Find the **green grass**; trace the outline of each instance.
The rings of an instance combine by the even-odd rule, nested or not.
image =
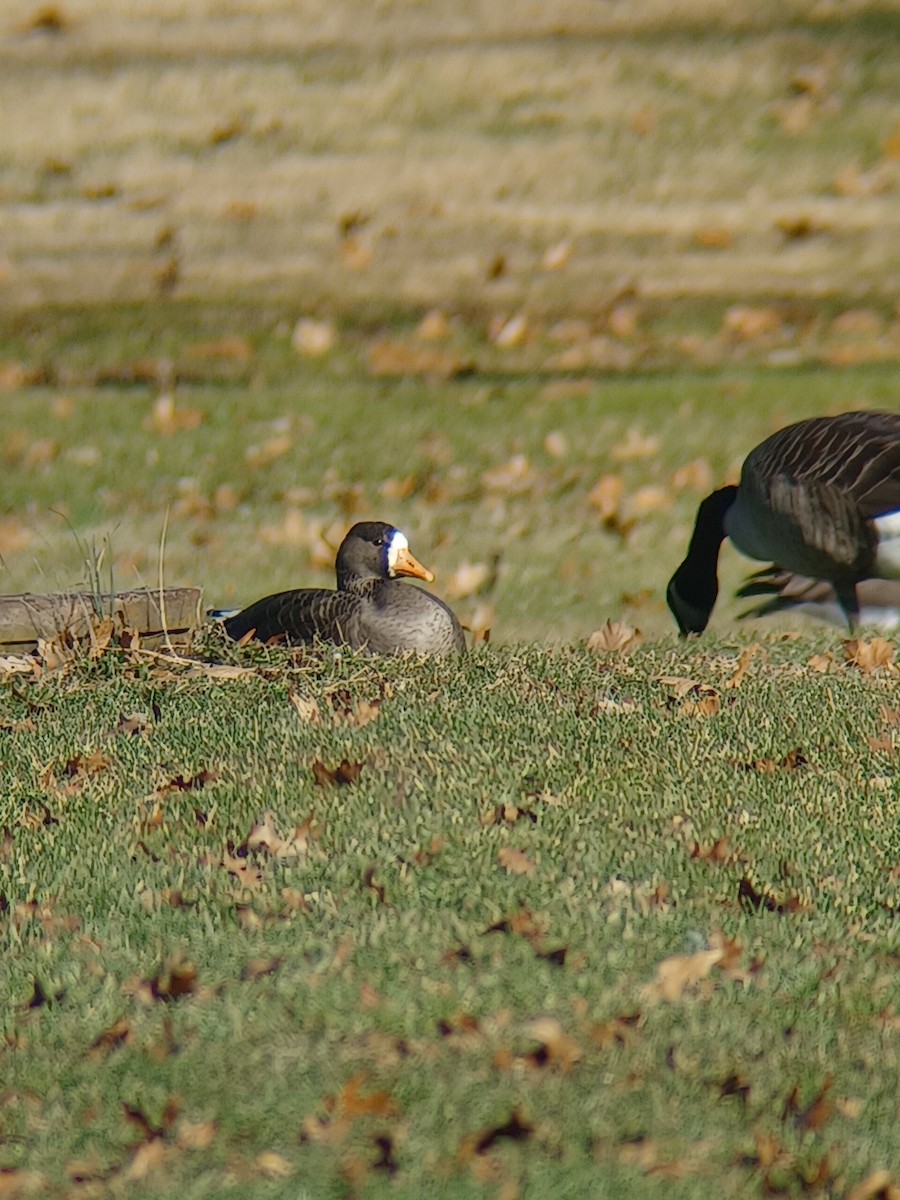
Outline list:
[[[62,671],[0,676],[0,1195],[332,1198],[831,1197],[888,1200],[897,1192],[900,824],[894,672],[869,676],[846,664],[839,632],[794,622],[739,627],[731,592],[751,563],[724,549],[720,604],[702,641],[677,642],[664,585],[683,554],[697,505],[769,431],[805,415],[898,404],[897,3],[676,3],[528,5],[297,5],[291,0],[165,0],[116,8],[79,0],[54,34],[3,25],[0,301],[0,592],[53,591],[84,583],[203,585],[206,604],[232,606],[285,587],[331,585],[335,545],[357,516],[395,521],[465,623],[491,627],[491,641],[457,663],[376,660],[333,651],[238,650],[205,631],[185,662],[112,650]],[[584,642],[609,617],[640,627],[646,642],[628,657],[591,655]],[[297,354],[290,337],[299,316],[333,320],[337,342],[321,359]],[[265,813],[286,845],[280,855],[246,845]],[[422,341],[416,329],[432,308],[447,318],[443,340]],[[603,477],[622,497],[605,521],[594,488]],[[496,333],[517,314],[527,325],[506,347]],[[469,565],[487,568],[480,592],[462,586]],[[175,428],[158,406],[175,379]],[[355,783],[327,784],[344,759]]]
[[[434,1182],[446,1196],[483,1195],[517,1184],[521,1196],[607,1194],[803,1194],[818,1170],[832,1195],[896,1160],[896,1023],[898,808],[894,762],[864,741],[882,731],[892,683],[844,668],[823,676],[804,665],[830,638],[773,638],[738,688],[726,690],[745,639],[698,649],[665,645],[605,661],[578,649],[481,651],[459,665],[373,660],[328,652],[251,655],[246,677],[217,681],[182,666],[104,658],[63,678],[5,688],[4,776],[0,995],[4,1016],[2,1165],[40,1172],[52,1192],[65,1188],[66,1170],[124,1181],[141,1137],[122,1107],[137,1108],[160,1133],[160,1163],[131,1194],[418,1195]],[[312,817],[318,834],[300,861],[250,853],[259,881],[247,890],[220,863],[268,809],[281,835]],[[736,941],[734,971],[717,969],[672,1002],[646,993],[660,960],[703,950],[718,931]],[[194,991],[168,1002],[138,988],[175,955],[195,965]],[[692,717],[659,676],[688,675],[721,691],[720,713]],[[382,697],[379,717],[356,731],[329,717],[338,708]],[[353,786],[317,787],[311,766],[363,763]],[[516,1113],[528,1134],[480,1153],[471,1147]],[[302,723],[287,698],[291,687],[318,701],[325,725]],[[261,1152],[283,1154],[292,1175],[280,1185],[262,1183]],[[562,1027],[543,1059],[529,1023],[548,1015]],[[798,747],[810,762],[797,769],[747,769]],[[187,1150],[185,1124],[214,1121],[208,1150]],[[508,875],[497,856],[510,846],[526,854],[534,874]],[[128,1040],[92,1054],[94,1039],[123,1019]],[[146,734],[115,733],[121,715],[140,712],[149,720]],[[97,750],[110,760],[91,776],[68,764]],[[202,789],[165,792],[169,780],[214,773]],[[742,878],[782,912],[739,902]],[[378,1136],[388,1138],[394,1173],[375,1168]],[[531,914],[524,932],[490,930],[524,909]],[[756,1138],[774,1138],[775,1160],[761,1163]],[[305,912],[286,903],[283,887],[305,895]],[[726,862],[703,855],[727,836]],[[823,1086],[827,1091],[819,1115],[803,1117]],[[36,980],[49,1002],[30,1009]],[[618,1038],[598,1033],[619,1017]],[[259,978],[247,964],[270,959]],[[179,1116],[162,1120],[174,1096]]]

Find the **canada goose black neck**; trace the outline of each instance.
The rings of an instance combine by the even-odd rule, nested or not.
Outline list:
[[[673,575],[668,586],[667,599],[682,635],[704,632],[718,595],[717,565],[720,546],[725,537],[725,516],[737,496],[737,486],[730,485],[712,492],[699,506],[695,525],[685,559]]]

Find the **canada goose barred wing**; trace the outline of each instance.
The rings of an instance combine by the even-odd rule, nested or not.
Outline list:
[[[322,589],[302,589],[283,592],[266,597],[252,604],[225,622],[226,633],[237,641],[253,630],[257,639],[264,642],[279,636],[291,643],[306,643],[318,639],[336,643],[353,642],[358,615],[359,600],[351,593]]]
[[[824,510],[854,507],[864,521],[900,509],[900,413],[867,411],[846,413],[834,418],[820,418],[803,422],[779,432],[763,443],[748,458],[748,464],[758,480],[769,479],[773,504],[795,489],[805,490],[811,497],[820,496],[819,504]]]

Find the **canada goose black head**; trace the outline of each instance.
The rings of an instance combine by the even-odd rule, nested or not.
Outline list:
[[[686,557],[672,577],[667,587],[667,600],[682,636],[704,632],[716,602],[719,590],[717,568],[719,549],[725,537],[725,517],[736,497],[737,487],[730,485],[711,493],[699,506],[694,529]]]
[[[406,536],[399,530],[385,522],[359,522],[348,531],[339,548],[336,559],[337,589],[344,590],[356,583],[373,579],[385,580],[405,576],[432,582],[435,576],[411,554]]]

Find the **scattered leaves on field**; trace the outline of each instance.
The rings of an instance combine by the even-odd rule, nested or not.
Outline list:
[[[779,914],[793,914],[809,911],[810,905],[798,895],[789,893],[779,898],[774,896],[768,891],[757,886],[748,876],[744,876],[741,880],[738,887],[738,899],[741,905],[749,910],[758,911],[762,910]]]
[[[535,1130],[534,1126],[523,1116],[520,1109],[514,1108],[506,1121],[499,1125],[490,1126],[478,1132],[465,1137],[460,1144],[459,1153],[461,1158],[466,1160],[475,1155],[485,1155],[496,1147],[498,1143],[509,1140],[514,1142],[523,1141],[531,1137]]]
[[[751,771],[761,774],[772,774],[779,770],[793,771],[808,765],[810,760],[800,748],[794,748],[780,759],[776,759],[769,757],[752,761],[742,761],[734,760],[733,764],[738,770]]]
[[[504,846],[498,852],[498,863],[509,874],[532,877],[537,869],[535,862],[522,850],[508,846]]]
[[[179,954],[175,954],[163,963],[151,978],[133,980],[125,984],[123,989],[127,995],[134,995],[142,1004],[149,1006],[158,1001],[169,1003],[195,994],[197,987],[197,968],[191,961],[184,958]]]
[[[345,758],[335,768],[331,769],[318,759],[314,760],[311,768],[316,785],[324,787],[331,786],[339,787],[352,785],[357,781],[364,767],[365,762],[351,762]]]
[[[321,832],[313,817],[309,816],[286,837],[279,835],[275,826],[275,815],[270,811],[265,811],[251,828],[246,837],[237,850],[238,857],[244,857],[250,853],[260,852],[288,863],[301,861],[308,856],[311,846],[318,838]]]
[[[645,640],[640,630],[623,621],[607,619],[603,626],[590,635],[586,644],[589,651],[600,654],[616,654],[627,655],[639,647]]]
[[[898,668],[894,661],[894,648],[886,639],[877,636],[868,641],[861,639],[851,639],[844,641],[844,650],[845,660],[864,674],[876,674],[883,671],[887,673],[896,673]]]

